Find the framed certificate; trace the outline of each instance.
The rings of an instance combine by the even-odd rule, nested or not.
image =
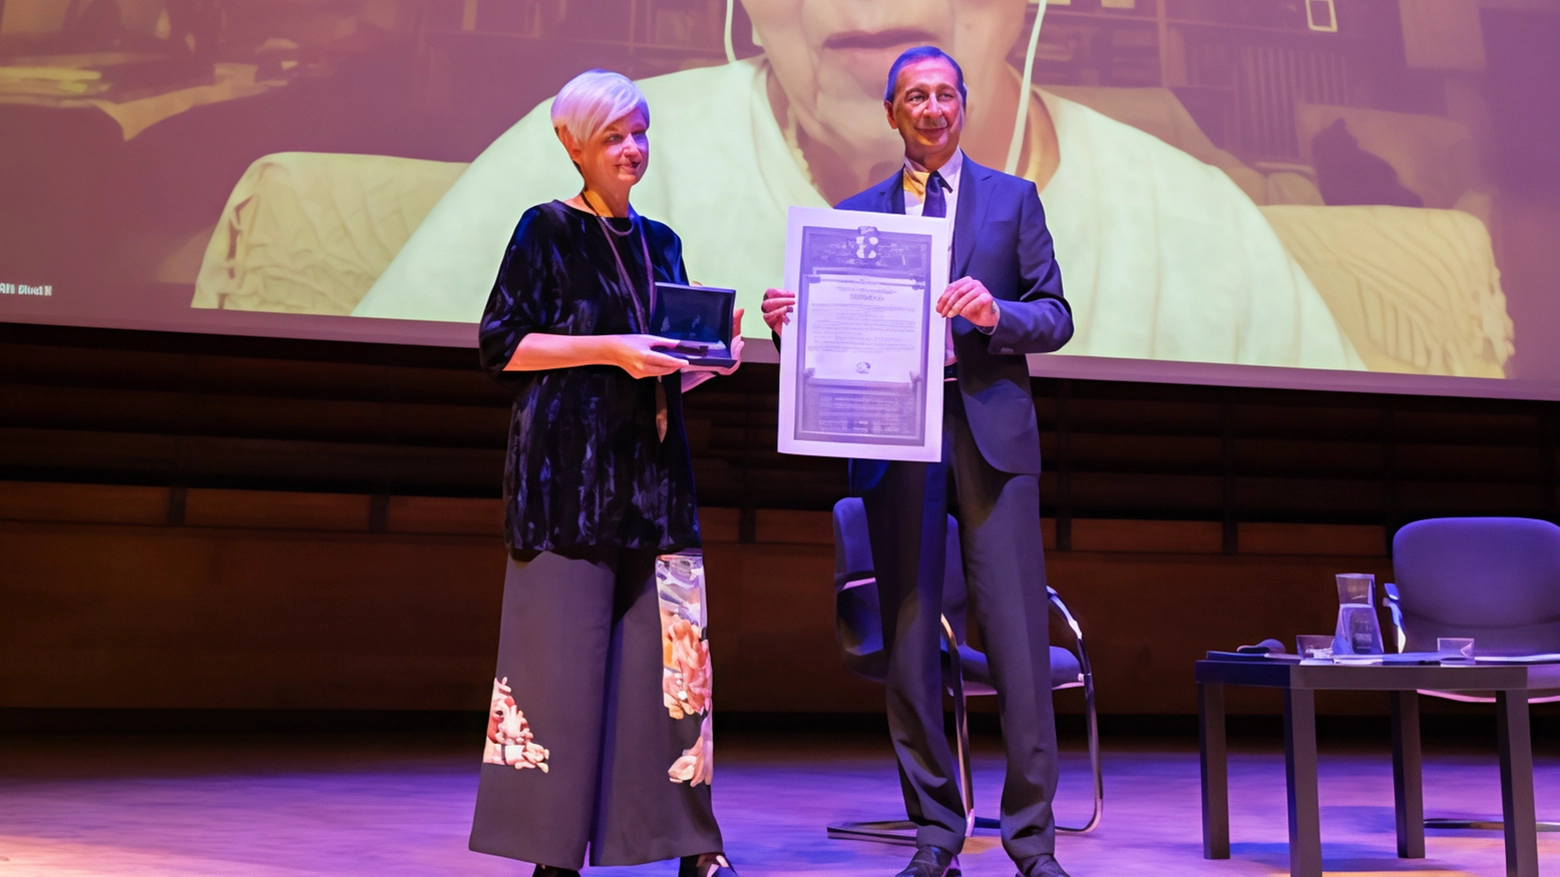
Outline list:
[[[782,344],[778,450],[784,453],[869,459],[931,462],[940,459],[946,322],[933,306],[948,282],[951,229],[948,220],[875,213],[792,207],[789,212],[785,285],[797,294],[796,309]]]

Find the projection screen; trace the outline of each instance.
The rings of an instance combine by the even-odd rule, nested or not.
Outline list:
[[[1560,3],[1544,0],[572,0],[0,0],[0,321],[468,346],[517,217],[530,205],[577,193],[580,181],[549,125],[548,98],[575,73],[600,66],[635,77],[651,104],[651,166],[633,205],[679,232],[694,280],[738,289],[753,352],[768,343],[755,303],[781,279],[786,208],[830,205],[898,170],[901,146],[882,113],[883,81],[892,58],[912,44],[938,44],[963,63],[969,90],[966,154],[1037,183],[1078,330],[1063,352],[1030,360],[1035,375],[1560,399],[1560,184],[1552,149],[1560,139]]]

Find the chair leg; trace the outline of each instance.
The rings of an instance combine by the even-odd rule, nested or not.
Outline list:
[[[1086,731],[1093,786],[1092,791],[1092,809],[1090,819],[1081,827],[1057,826],[1057,832],[1082,834],[1091,832],[1097,828],[1103,816],[1103,780],[1100,748],[1098,716],[1093,675],[1085,640],[1079,624],[1053,588],[1047,587],[1050,607],[1060,616],[1070,629],[1074,637],[1084,684]]]
[[[949,691],[953,703],[955,744],[962,800],[966,813],[965,837],[973,836],[976,823],[967,714],[967,707],[963,685],[962,666],[957,640],[947,616],[940,616],[950,662],[950,682]]]

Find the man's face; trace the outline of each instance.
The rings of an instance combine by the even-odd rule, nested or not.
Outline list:
[[[963,102],[958,86],[958,74],[951,64],[938,57],[905,65],[900,71],[893,100],[885,104],[889,122],[899,132],[904,144],[905,156],[925,166],[930,155],[946,156],[956,149],[964,124]]]
[[[778,80],[799,120],[810,135],[844,154],[875,150],[892,162],[902,147],[891,131],[884,128],[880,115],[888,70],[901,52],[916,45],[935,45],[961,61],[969,87],[976,101],[1002,76],[1010,75],[1005,57],[1022,31],[1026,0],[743,0]]]

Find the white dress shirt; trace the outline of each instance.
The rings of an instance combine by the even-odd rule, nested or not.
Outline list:
[[[907,157],[905,164],[905,214],[911,216],[921,216],[924,208],[924,192],[930,171]],[[944,193],[946,201],[946,218],[950,223],[957,216],[957,207],[964,155],[960,149],[937,171],[949,187]]]

